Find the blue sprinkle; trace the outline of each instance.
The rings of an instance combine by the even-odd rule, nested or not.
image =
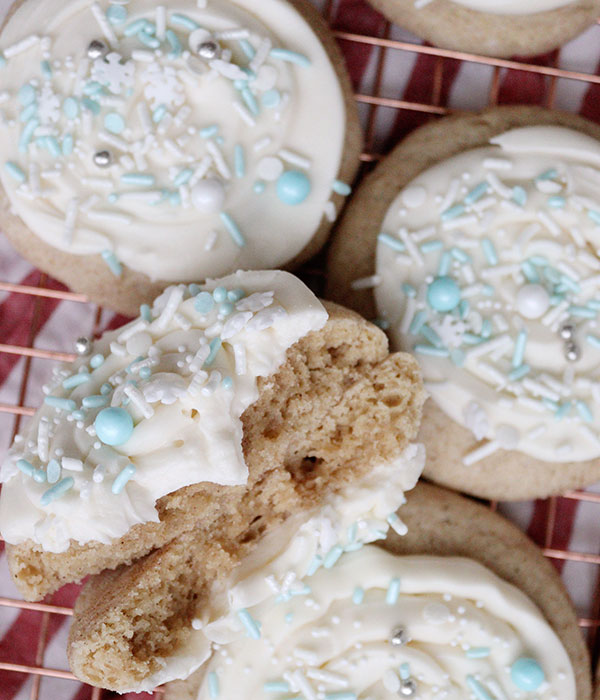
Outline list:
[[[211,366],[215,360],[222,343],[221,339],[217,337],[213,339],[210,343],[210,352],[207,359],[204,364],[202,368],[206,368]]]
[[[134,173],[125,173],[121,175],[120,179],[123,184],[126,184],[139,186],[150,187],[155,184],[155,176],[151,174],[138,173],[132,172]]]
[[[168,29],[165,34],[165,36],[170,46],[171,50],[169,54],[169,58],[177,58],[182,52],[182,46],[176,34],[170,29]]]
[[[94,369],[98,368],[103,364],[105,359],[103,355],[100,353],[96,353],[90,360],[90,366]]]
[[[578,400],[576,403],[576,409],[581,418],[586,422],[590,423],[593,422],[593,414],[588,405],[584,401]]]
[[[356,605],[360,605],[364,600],[365,592],[363,588],[359,586],[356,586],[353,592],[352,598],[352,602]]]
[[[93,81],[86,83],[83,89],[83,93],[89,96],[93,96],[103,92],[103,85],[96,81]]]
[[[5,57],[0,52],[0,68],[4,67],[6,65],[7,61]]]
[[[561,280],[562,284],[568,289],[572,291],[576,294],[579,294],[581,290],[580,286],[576,280],[565,274],[561,274]]]
[[[263,685],[263,690],[266,692],[274,692],[285,693],[290,691],[289,684],[284,680],[279,681],[275,681],[265,682]]]
[[[290,612],[286,614],[284,619],[286,624],[291,624],[293,620],[293,613]]]
[[[420,310],[414,314],[414,315],[409,328],[409,332],[413,335],[417,335],[420,331],[423,325],[426,321],[428,316],[426,311]]]
[[[179,13],[173,13],[171,16],[171,21],[174,25],[182,27],[191,31],[195,30],[200,28],[200,25],[191,18],[186,15]]]
[[[445,347],[441,339],[437,333],[429,326],[427,324],[423,324],[420,330],[421,335],[432,345],[439,348]]]
[[[414,286],[407,283],[402,284],[402,289],[406,296],[411,298],[415,298],[417,294],[417,290]]]
[[[253,191],[257,194],[263,194],[266,188],[266,183],[262,181],[256,181],[253,187]]]
[[[562,420],[571,410],[571,405],[570,401],[560,405],[555,413],[555,419],[558,421]]]
[[[485,257],[489,265],[494,266],[498,264],[498,258],[496,250],[494,245],[492,241],[488,238],[484,238],[481,242],[481,246]]]
[[[219,126],[214,124],[205,127],[200,130],[199,134],[202,138],[207,139],[211,138],[217,134],[219,130]]]
[[[228,390],[232,389],[233,385],[233,381],[231,377],[227,376],[222,381],[222,385],[224,389]]]
[[[478,700],[493,700],[493,698],[475,677],[471,675],[467,675],[466,680],[467,684],[477,699]]]
[[[82,410],[78,409],[78,410],[73,411],[71,415],[76,420],[84,420],[86,415],[86,413]]]
[[[322,556],[316,554],[314,558],[311,562],[307,570],[307,576],[313,576],[316,572],[321,566],[323,562]]]
[[[246,245],[246,241],[237,224],[230,215],[224,212],[220,212],[220,217],[227,230],[235,244],[241,248]]]
[[[163,103],[154,110],[152,114],[152,118],[155,123],[159,123],[166,115],[168,111],[166,106]]]
[[[141,318],[149,322],[153,321],[152,320],[151,310],[148,304],[142,304],[140,307],[140,314]]]
[[[261,636],[259,623],[254,619],[246,609],[242,609],[237,612],[238,617],[242,623],[249,637],[256,640],[260,639]]]
[[[243,289],[238,288],[228,291],[227,297],[230,302],[235,303],[242,299],[247,295]]]
[[[99,114],[101,110],[100,104],[96,101],[89,98],[90,97],[86,97],[81,100],[82,106],[95,115]]]
[[[548,261],[544,256],[538,255],[533,255],[528,258],[529,262],[538,267],[542,267],[543,268],[548,266]]]
[[[466,319],[470,311],[470,303],[466,300],[461,300],[458,307],[461,320],[462,320]]]
[[[145,31],[140,31],[137,35],[138,40],[147,47],[152,49],[156,49],[160,47],[160,41],[156,38],[152,36]]]
[[[337,179],[333,181],[332,187],[333,191],[343,196],[348,196],[352,193],[352,188],[347,184]]]
[[[544,275],[548,281],[554,284],[558,284],[561,279],[561,274],[554,268],[550,266],[544,267]]]
[[[311,65],[311,61],[304,55],[284,48],[274,48],[269,52],[272,58],[281,60],[293,63],[302,67],[308,67]]]
[[[400,665],[399,670],[400,676],[402,680],[406,680],[411,677],[410,676],[410,668],[409,664],[405,662]]]
[[[32,464],[28,461],[24,459],[19,459],[16,463],[17,468],[24,474],[27,476],[33,477],[35,470]]]
[[[220,305],[219,312],[219,317],[225,317],[230,316],[233,312],[235,307],[231,302],[225,301]]]
[[[214,308],[215,302],[213,295],[205,291],[198,294],[195,299],[194,303],[194,307],[199,313],[203,314],[207,314]]]
[[[147,379],[151,376],[152,372],[152,371],[150,367],[142,367],[139,371],[139,375],[141,379]]]
[[[59,463],[56,459],[51,459],[48,463],[46,472],[47,474],[47,482],[53,484],[59,481],[61,473],[61,467]]]
[[[530,366],[525,364],[526,365],[521,365],[510,372],[508,376],[510,381],[517,381],[524,377],[530,372]]]
[[[54,158],[58,158],[62,152],[61,148],[57,140],[54,136],[44,136],[44,145],[48,151]]]
[[[463,204],[459,203],[447,209],[441,214],[441,218],[444,222],[452,220],[462,215],[465,211],[465,207]]]
[[[248,59],[250,60],[255,57],[255,52],[254,48],[250,42],[246,39],[241,39],[239,42],[241,48]]]
[[[29,105],[22,110],[19,116],[19,121],[23,122],[27,122],[37,114],[38,110],[38,105],[34,102]]]
[[[597,349],[600,349],[600,337],[591,334],[587,334],[585,338],[588,343],[589,344],[593,347]]]
[[[104,395],[110,394],[113,390],[113,388],[111,384],[107,382],[101,385],[100,392],[103,396]]]
[[[23,170],[15,163],[11,161],[7,161],[5,164],[5,169],[12,178],[21,183],[26,182],[26,176]]]
[[[125,487],[127,483],[136,473],[136,469],[134,465],[130,463],[119,473],[115,479],[112,484],[111,490],[113,494],[117,495],[121,493]]]
[[[529,261],[526,260],[521,263],[521,268],[525,276],[529,283],[538,283],[540,280],[539,275],[536,269]]]
[[[169,201],[172,207],[179,206],[181,203],[181,197],[178,191],[174,191],[169,194]]]
[[[74,411],[77,407],[76,402],[71,399],[69,399],[50,395],[45,397],[44,403],[52,407],[67,411]]]
[[[488,192],[489,188],[489,184],[486,182],[482,182],[474,188],[465,196],[464,200],[465,204],[470,205],[476,202],[484,196]]]
[[[378,240],[385,245],[389,247],[398,252],[402,252],[406,250],[405,245],[401,241],[394,237],[388,234],[384,233],[380,233],[378,236]]]
[[[61,149],[64,156],[69,156],[73,153],[74,142],[72,134],[65,134],[62,141],[62,145]]]
[[[276,89],[272,89],[263,93],[261,99],[262,105],[266,108],[271,109],[275,108],[280,104],[281,100],[281,93]]]
[[[109,400],[107,395],[90,395],[82,398],[82,405],[86,408],[97,408],[101,407],[106,406]]]
[[[39,125],[38,119],[34,118],[27,122],[22,131],[19,141],[19,148],[20,152],[27,152],[28,147],[31,140],[35,131]]]
[[[354,692],[350,691],[344,691],[340,692],[329,693],[325,695],[325,700],[357,700],[357,696]]]
[[[422,344],[416,344],[413,349],[416,353],[426,355],[438,357],[449,357],[449,351],[444,348],[438,348]]]
[[[120,263],[113,252],[109,250],[104,250],[101,254],[102,258],[106,263],[113,274],[117,277],[121,277],[122,273],[122,267]]]
[[[461,367],[464,365],[466,358],[464,351],[457,349],[453,349],[450,354],[450,359],[456,366]]]
[[[70,376],[63,380],[62,384],[63,388],[67,389],[71,389],[85,383],[91,379],[90,375],[86,372],[80,372]]]
[[[442,249],[445,246],[441,240],[431,240],[424,243],[420,245],[420,249],[422,253],[426,254],[432,252]]]
[[[106,16],[109,22],[113,25],[117,26],[123,24],[127,19],[128,14],[127,10],[124,6],[120,5],[111,5],[106,12]]]
[[[325,569],[329,569],[333,567],[337,562],[343,553],[343,549],[340,545],[336,545],[332,547],[325,557],[323,564]]]
[[[596,310],[585,307],[573,305],[569,307],[568,311],[571,315],[583,318],[591,319],[595,318],[597,314]]]
[[[559,404],[556,402],[544,397],[543,399],[542,397],[542,402],[546,407],[546,408],[554,413],[559,409]]]
[[[490,337],[492,333],[492,325],[490,320],[488,319],[484,319],[482,323],[482,327],[481,332],[482,337],[486,339],[490,338]]]
[[[600,212],[593,210],[588,210],[587,214],[588,216],[592,221],[598,225],[600,225]]]
[[[63,112],[68,119],[74,119],[78,116],[80,111],[79,104],[78,100],[74,97],[69,97],[64,100],[62,107]]]
[[[244,88],[241,92],[242,98],[249,110],[255,116],[259,114],[259,109],[258,104],[255,97],[249,88]]]
[[[42,73],[42,74],[46,79],[50,79],[51,78],[53,74],[52,69],[49,62],[47,60],[43,60],[40,64],[40,69]]]
[[[209,692],[209,697],[214,700],[219,697],[220,691],[219,684],[219,680],[217,675],[213,670],[208,674],[207,681]]]
[[[245,158],[244,147],[240,144],[236,144],[234,148],[234,165],[235,173],[238,178],[244,177],[246,170]]]
[[[18,93],[18,98],[23,106],[27,106],[35,101],[36,97],[36,90],[31,84],[27,83],[21,87]]]
[[[516,369],[522,365],[527,341],[528,334],[526,330],[522,329],[517,336],[514,349],[512,361],[512,367]]]
[[[148,20],[146,19],[139,19],[134,21],[125,27],[123,31],[124,35],[128,37],[137,34],[143,30],[149,33],[152,31],[153,24]]]
[[[457,247],[453,247],[450,251],[453,258],[462,263],[466,263],[471,262],[470,256],[463,250]]]
[[[481,343],[484,339],[480,336],[466,331],[463,335],[463,343],[469,345],[477,345]]]
[[[445,251],[441,256],[439,265],[438,270],[438,276],[446,276],[450,269],[451,261],[451,255],[449,251]]]
[[[386,603],[389,605],[396,605],[400,591],[400,578],[392,578],[388,587],[386,595]]]
[[[40,505],[45,506],[53,501],[58,499],[70,490],[74,485],[74,479],[71,477],[66,477],[44,492],[40,500]]]
[[[213,292],[212,295],[215,301],[220,304],[226,300],[227,296],[227,292],[226,288],[222,286],[217,286]]]
[[[545,171],[536,177],[536,180],[548,180],[556,178],[558,175],[558,173],[556,169],[550,169]]]
[[[178,174],[174,180],[174,186],[179,187],[188,183],[194,173],[193,169],[189,168],[184,168],[186,169],[181,170]]]
[[[598,310],[600,310],[600,300],[598,299],[591,299],[587,302],[586,306],[591,309]]]
[[[113,112],[106,114],[104,121],[104,125],[108,132],[115,134],[121,134],[125,128],[125,120],[120,114]]]
[[[547,201],[547,205],[551,208],[557,209],[561,209],[565,207],[566,203],[566,199],[561,196],[550,196]]]
[[[522,207],[526,204],[528,198],[526,192],[524,188],[520,186],[515,186],[512,190],[512,201],[518,205]]]
[[[372,323],[384,331],[389,329],[390,328],[390,324],[388,320],[383,318],[375,318],[371,320]]]

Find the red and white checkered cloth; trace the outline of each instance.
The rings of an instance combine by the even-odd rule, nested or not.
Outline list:
[[[540,544],[557,549],[599,553],[599,505],[559,498],[552,542],[544,542],[548,504],[544,502],[503,505],[502,510]],[[431,103],[436,58],[399,50],[386,50],[378,96],[426,104]],[[73,302],[43,299],[38,306],[36,348],[68,351],[74,338],[91,332],[95,316],[95,306]],[[446,59],[442,79],[441,103],[453,109],[479,109],[487,106],[493,74],[493,67]],[[37,666],[36,654],[42,616],[38,613],[0,606],[0,662]],[[600,26],[594,26],[560,51],[536,58],[534,62],[586,73],[600,74]],[[28,295],[0,293],[0,343],[27,347],[34,314],[34,299]],[[382,36],[386,29],[385,19],[362,0],[338,0],[333,3],[332,25],[335,29],[363,35]],[[374,151],[385,153],[406,134],[429,117],[421,112],[379,107],[375,119]],[[498,103],[544,104],[548,78],[530,73],[501,69]],[[561,78],[556,85],[555,106],[600,122],[600,86]],[[376,94],[378,48],[363,43],[343,41],[341,45],[346,57],[356,92],[368,95]],[[581,616],[589,616],[597,584],[598,567],[592,564],[556,561]],[[0,281],[36,286],[41,274],[15,253],[5,238],[0,235]],[[68,669],[65,651],[69,618],[51,615],[42,663],[47,668]],[[0,353],[0,403],[15,404],[18,399],[25,362],[20,356]],[[91,689],[69,680],[42,678],[39,697],[45,700],[89,700]],[[0,700],[25,700],[30,697],[32,678],[22,673],[0,671]],[[35,406],[40,402],[42,385],[47,379],[53,363],[35,359],[31,364],[24,400],[25,405]],[[20,598],[9,577],[3,543],[0,543],[0,597]],[[8,414],[0,414],[0,459],[9,443],[14,419]],[[53,605],[72,606],[79,587],[69,584],[51,598]],[[117,327],[124,319],[109,312],[102,313],[100,328]],[[413,42],[419,41],[401,29],[393,26],[389,38]],[[13,1],[0,0],[0,20]],[[64,289],[61,284],[50,279],[45,284],[51,288]],[[366,119],[369,107],[362,104],[362,116]],[[150,698],[145,694],[130,698]]]

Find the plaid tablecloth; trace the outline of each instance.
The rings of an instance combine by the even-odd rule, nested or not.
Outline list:
[[[341,42],[357,94],[432,105],[437,89],[437,103],[453,109],[479,109],[488,105],[495,71],[491,66],[445,58],[441,67],[437,57],[392,48],[386,49],[382,64],[379,47],[346,39]],[[33,335],[35,348],[70,351],[73,339],[92,331],[97,311],[93,305],[44,299],[38,302],[29,295],[0,292],[0,343],[22,346],[31,345]],[[549,502],[501,504],[500,509],[541,545],[556,549],[600,553],[600,505],[559,498],[556,502],[556,523],[550,540],[545,539]],[[43,618],[39,613],[0,606],[0,662],[68,669],[65,653],[69,617],[51,615],[43,658],[35,658]],[[52,363],[40,360],[32,361],[23,397],[19,396],[26,361],[17,355],[0,353],[0,403],[36,406],[41,398],[41,386],[48,377]],[[345,32],[419,43],[417,39],[398,27],[389,27],[382,16],[361,0],[339,0],[328,8],[333,28]],[[362,102],[359,110],[366,126],[373,117],[368,149],[370,153],[385,153],[407,133],[430,117],[423,112],[379,106],[373,116],[371,106]],[[593,27],[561,50],[534,59],[534,63],[600,75],[600,26]],[[536,74],[502,68],[497,79],[497,102],[502,103],[548,104],[549,79]],[[581,617],[590,617],[600,569],[596,564],[555,560]],[[581,114],[600,123],[600,86],[561,78],[554,84],[554,106]],[[37,285],[41,274],[14,252],[5,238],[0,234],[0,281],[29,285]],[[50,700],[85,700],[90,697],[91,689],[69,680],[42,678],[39,697]],[[0,671],[0,700],[24,700],[30,697],[33,678],[21,673]],[[3,546],[0,542],[0,597],[19,598],[9,576]],[[0,414],[0,459],[9,443],[15,423],[11,414]],[[79,587],[70,584],[53,596],[50,602],[62,606],[72,606]],[[117,327],[124,319],[104,310],[99,319],[99,328]],[[4,15],[13,0],[0,0],[0,18]],[[57,281],[44,280],[45,287],[64,289]],[[324,10],[325,3],[314,0]]]

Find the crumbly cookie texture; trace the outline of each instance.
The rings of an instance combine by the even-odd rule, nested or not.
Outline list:
[[[600,2],[596,0],[563,0],[530,3],[522,3],[515,14],[514,9],[516,2],[496,3],[474,0],[370,0],[372,5],[392,20],[408,30],[438,46],[459,51],[476,53],[498,57],[509,57],[515,55],[530,56],[552,50],[562,45],[594,23],[600,11]]]
[[[4,230],[18,250],[36,265],[100,303],[131,315],[169,283],[195,281],[226,274],[238,268],[293,268],[316,253],[323,244],[357,170],[361,139],[356,109],[341,55],[320,14],[306,0],[268,0],[259,7],[246,0],[221,0],[201,9],[194,0],[181,0],[176,6],[138,0],[116,9],[106,0],[66,5],[58,0],[21,0],[14,5],[0,35],[0,60],[5,78],[1,99],[6,118],[0,128],[0,206]],[[312,114],[322,108],[332,117],[314,129]]]
[[[417,130],[366,180],[335,236],[329,259],[329,295],[373,317],[382,313],[389,324],[394,346],[413,350],[422,360],[432,397],[423,425],[422,439],[428,446],[427,474],[438,483],[486,497],[512,499],[542,496],[598,480],[595,418],[595,288],[598,262],[593,245],[596,234],[594,197],[587,189],[594,174],[598,127],[576,116],[534,108],[507,107],[445,119]],[[481,156],[482,174],[462,165]],[[456,386],[459,393],[450,405],[444,398],[445,389]],[[581,431],[582,440],[569,441],[568,427]],[[437,196],[429,213],[421,200],[433,196]],[[391,283],[403,300],[391,304]],[[499,346],[514,335],[508,356]],[[439,374],[446,353],[452,368]],[[440,429],[447,435],[441,450],[438,440]],[[541,146],[553,134],[551,152]],[[458,166],[444,185],[444,172]],[[549,157],[558,169],[544,166]],[[414,268],[404,265],[404,259],[416,262]],[[452,290],[460,296],[454,308]],[[497,382],[506,371],[506,385]],[[505,413],[512,401],[515,410]]]
[[[408,354],[388,355],[385,335],[353,313],[328,303],[329,321],[321,331],[306,336],[289,351],[285,365],[261,385],[261,397],[244,413],[244,452],[250,475],[247,487],[223,488],[204,485],[188,488],[168,503],[166,513],[184,524],[187,531],[131,565],[91,578],[78,601],[70,639],[69,658],[74,674],[90,683],[116,689],[139,687],[190,641],[193,620],[199,617],[239,564],[256,550],[265,536],[284,526],[292,514],[310,513],[374,475],[375,466],[401,459],[417,432],[424,395],[416,363]],[[155,526],[149,536],[157,544],[164,542]],[[370,494],[377,490],[384,483],[368,486]],[[333,505],[338,511],[344,503]]]
[[[447,559],[450,573],[456,557],[463,557],[483,565],[501,579],[522,591],[537,607],[560,640],[569,657],[577,688],[575,698],[588,700],[591,696],[591,682],[587,649],[577,625],[577,617],[564,587],[552,566],[529,539],[513,525],[488,509],[458,495],[421,482],[401,511],[409,532],[401,538],[392,532],[382,547],[391,553],[409,557],[416,562],[431,557]],[[407,606],[398,617],[388,612],[389,636],[382,642],[392,646],[391,654],[406,653],[409,667],[394,664],[394,674],[385,674],[386,688],[392,698],[402,688],[415,685],[419,696],[430,697],[425,670],[420,678],[417,669],[421,655],[410,656],[412,649],[421,651],[420,643],[410,638],[411,607]],[[321,636],[316,635],[302,645],[302,651],[326,652],[328,639],[325,631],[339,611],[339,624],[343,630],[347,620],[360,615],[361,606],[369,606],[370,615],[359,620],[360,626],[353,625],[356,638],[367,629],[370,641],[367,649],[385,651],[385,647],[373,644],[377,597],[364,585],[353,589],[344,579],[337,588],[346,587],[353,599],[349,608],[333,609],[339,602],[334,602],[327,617],[317,626]],[[467,682],[471,691],[494,688],[494,672],[483,667],[493,659],[493,645],[476,644],[472,652],[468,650],[468,622],[464,628],[463,646],[458,654],[450,654],[439,660],[442,665],[449,664],[453,678],[460,684],[461,679]],[[211,697],[205,694],[219,681],[223,690],[236,682],[238,676],[228,677],[227,655],[217,650],[210,666],[202,669],[186,681],[167,684],[166,691],[167,700],[194,700],[198,697]],[[463,605],[456,595],[444,596],[436,605],[422,608],[427,620],[442,626],[430,629],[431,634],[445,628],[443,620],[448,608],[452,608],[456,617],[469,614],[469,605]],[[512,664],[506,667],[509,683],[540,680],[539,668],[536,662],[537,642],[543,640],[541,633],[539,639],[528,644],[526,657],[531,660],[517,662],[514,677],[510,673]],[[312,669],[304,670],[303,676],[310,685],[317,682],[332,683],[352,675],[352,666],[342,665],[334,668],[336,661],[331,661],[323,668],[334,673],[317,677]],[[384,583],[381,595],[385,596],[387,609],[393,611],[392,599],[398,592],[398,605],[407,586],[411,586],[409,573],[407,577],[399,576],[399,585],[394,586],[392,575]],[[274,674],[266,681],[303,682],[292,670],[284,678]],[[482,664],[475,675],[468,672],[468,665],[479,653]],[[292,659],[292,644],[301,633],[295,630],[293,617],[290,624],[295,634],[285,650]],[[311,655],[298,654],[298,664],[310,665]],[[557,672],[556,657],[546,664],[548,674]],[[435,653],[441,646],[424,644],[424,652]],[[299,615],[320,615],[318,608],[309,608],[310,613],[298,610]],[[486,610],[481,588],[477,610]],[[424,633],[425,623],[416,630],[416,640]],[[534,694],[552,692],[545,684]],[[353,688],[334,688],[330,692],[346,692]],[[422,597],[415,598],[413,612],[421,603]],[[345,650],[338,648],[336,659],[342,658]],[[322,575],[336,576],[335,567]],[[452,661],[461,664],[458,675]],[[261,645],[261,641],[248,640],[249,644]],[[343,569],[345,565],[343,558],[337,565]],[[395,636],[398,642],[395,646],[390,642]],[[234,665],[238,658],[232,654],[231,658]],[[251,668],[254,661],[250,660],[245,663]],[[323,576],[318,579],[320,592]],[[530,673],[518,674],[519,668]],[[517,646],[510,647],[517,656]],[[362,673],[369,673],[366,665]]]

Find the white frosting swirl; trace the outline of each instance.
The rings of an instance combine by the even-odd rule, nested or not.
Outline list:
[[[464,458],[468,465],[501,448],[514,449],[543,460],[563,462],[592,459],[600,456],[600,332],[597,316],[600,306],[600,197],[600,143],[584,134],[557,127],[519,128],[492,139],[491,146],[461,153],[421,173],[396,198],[385,216],[377,250],[377,271],[382,283],[374,290],[380,314],[390,322],[394,345],[416,351],[433,400],[455,421],[472,430],[476,440],[489,439]],[[450,309],[444,309],[444,294],[449,294]]]
[[[478,11],[493,14],[525,15],[554,10],[569,5],[574,4],[578,0],[527,0],[524,2],[521,0],[451,0],[451,2]]]
[[[332,570],[321,570],[307,580],[307,593],[273,605],[272,601],[252,613],[261,637],[238,641],[216,650],[204,669],[198,700],[222,698],[282,700],[294,696],[309,700],[321,698],[344,700],[390,700],[405,696],[428,700],[462,700],[473,697],[480,700],[528,698],[538,700],[576,700],[575,678],[570,660],[559,639],[533,603],[525,595],[476,562],[468,559],[421,556],[397,557],[375,547],[369,546],[344,556]],[[539,686],[527,692],[523,689],[524,681]],[[399,644],[390,643],[395,635]]]
[[[0,36],[1,102],[6,117],[0,121],[0,179],[14,210],[37,236],[54,247],[78,255],[104,252],[117,275],[119,262],[154,279],[191,282],[243,268],[274,268],[283,266],[306,246],[320,224],[333,190],[347,191],[337,180],[345,139],[345,109],[343,95],[329,57],[308,23],[284,0],[211,0],[204,9],[194,0],[160,4],[157,0],[135,0],[117,7],[106,0],[28,0],[20,4]],[[88,44],[98,38],[111,47],[107,58],[87,59]],[[216,41],[217,58],[203,60],[194,52],[203,41]],[[96,166],[93,154],[106,150],[113,155],[110,168]],[[286,190],[280,177],[284,171],[298,173]],[[296,207],[288,199],[306,195]],[[315,114],[327,114],[327,119],[315,122]],[[288,198],[277,196],[281,185]]]
[[[157,499],[184,486],[205,481],[226,485],[246,484],[248,473],[242,450],[242,412],[258,398],[257,378],[271,375],[284,361],[287,349],[307,333],[322,328],[328,317],[322,305],[301,281],[285,272],[240,272],[199,287],[195,285],[170,287],[155,302],[152,311],[118,330],[104,334],[87,357],[57,369],[48,397],[11,450],[0,471],[4,483],[0,497],[0,530],[5,540],[15,545],[30,539],[52,553],[66,551],[71,540],[84,544],[91,541],[108,543],[126,533],[134,524],[159,520],[155,505]],[[98,415],[111,405],[132,416],[134,426],[125,442],[112,446],[96,431]],[[60,494],[60,483],[70,487]]]
[[[332,568],[343,553],[355,551],[364,544],[385,538],[390,526],[402,535],[407,530],[395,512],[405,501],[404,493],[415,486],[424,466],[425,452],[421,445],[411,444],[398,459],[375,467],[360,483],[352,485],[333,497],[318,511],[295,516],[287,521],[285,525],[262,539],[256,551],[242,562],[229,581],[221,581],[213,590],[210,607],[203,608],[201,619],[194,620],[193,629],[184,647],[171,657],[158,659],[163,668],[130,690],[140,692],[177,678],[186,678],[209,657],[212,644],[229,644],[243,637],[245,630],[237,614],[240,609],[247,609],[252,615],[275,602],[281,603],[297,596],[305,600],[309,576],[322,566]],[[383,482],[387,488],[380,489]]]

